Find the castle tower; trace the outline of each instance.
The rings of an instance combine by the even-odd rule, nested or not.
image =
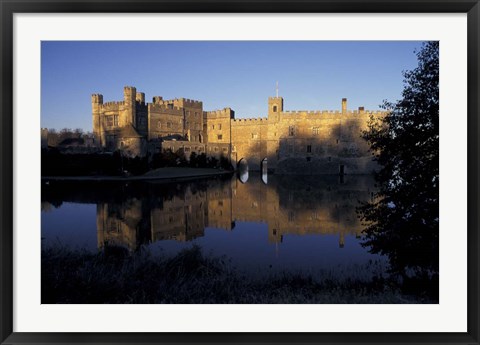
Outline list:
[[[120,122],[125,124],[126,125],[131,124],[131,125],[135,124],[136,110],[136,99],[137,95],[135,87],[126,86],[125,88],[124,86],[124,98],[125,108],[124,119]]]
[[[347,112],[347,98],[342,98],[342,114],[346,114]]]
[[[268,102],[268,118],[278,122],[279,119],[279,114],[284,111],[283,110],[283,98],[281,97],[269,97]]]
[[[103,146],[104,144],[102,137],[103,128],[102,127],[101,115],[103,103],[103,95],[99,94],[92,94],[91,98],[92,108],[92,115],[93,129],[94,139],[95,145],[99,146]]]
[[[279,127],[280,121],[280,114],[284,111],[283,102],[283,98],[278,96],[278,87],[276,97],[269,97],[268,102],[268,122],[267,141],[266,145],[267,153],[268,165],[268,169],[275,169],[277,162],[278,158],[279,142],[279,137],[277,134],[281,132]]]
[[[137,102],[141,105],[145,105],[145,93],[141,92],[137,92],[136,95],[136,102]]]

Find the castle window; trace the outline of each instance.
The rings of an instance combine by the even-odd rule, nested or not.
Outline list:
[[[223,152],[227,153],[228,151],[229,150],[225,147],[221,150],[223,150]]]
[[[275,104],[273,107],[273,112],[277,112],[277,107]]]
[[[311,153],[312,151],[312,146],[311,145],[307,145],[307,153]]]
[[[217,135],[217,138],[218,140],[222,140],[223,136],[224,135],[219,134],[221,135]]]
[[[295,126],[289,126],[289,136],[294,136],[295,134]]]
[[[222,129],[222,125],[220,124],[218,124],[218,130],[221,130]]]
[[[113,125],[116,127],[118,127],[118,115],[114,115],[113,118]]]
[[[167,128],[171,128],[172,126],[173,125],[169,122],[167,122]]]
[[[213,123],[212,128],[213,129],[215,129],[215,125]]]
[[[312,131],[313,135],[318,135],[319,133],[319,127],[313,127]]]
[[[214,150],[216,152],[218,152],[219,148],[218,150],[218,147],[215,147]]]
[[[161,127],[161,121],[157,121],[157,128],[160,129]]]
[[[106,126],[109,127],[113,127],[114,125],[114,116],[106,116],[105,118],[106,122]],[[117,120],[118,122],[118,117]]]
[[[252,133],[252,139],[258,139],[258,134],[256,133]]]

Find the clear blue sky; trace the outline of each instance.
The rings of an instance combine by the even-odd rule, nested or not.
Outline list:
[[[41,126],[49,128],[80,128],[91,132],[91,93],[102,93],[105,102],[123,100],[123,86],[135,86],[138,91],[145,92],[147,103],[156,95],[169,99],[182,97],[203,101],[205,111],[231,107],[235,112],[237,118],[266,116],[268,96],[275,96],[275,83],[279,81],[279,95],[283,97],[285,110],[338,110],[341,106],[341,98],[347,97],[349,110],[363,106],[367,109],[376,110],[385,98],[391,101],[399,99],[403,85],[402,71],[414,68],[417,63],[414,50],[421,47],[421,42],[384,42],[270,41],[142,41],[138,42],[76,41],[43,41],[42,45],[41,78]]]

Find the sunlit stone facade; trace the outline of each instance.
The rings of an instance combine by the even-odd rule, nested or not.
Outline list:
[[[386,112],[376,111],[368,111],[361,107],[357,110],[347,110],[347,99],[342,99],[340,111],[285,111],[283,97],[272,97],[268,99],[268,108],[267,117],[236,119],[234,111],[230,108],[214,111],[204,111],[202,102],[183,98],[165,101],[161,96],[154,96],[151,103],[145,103],[145,93],[137,92],[135,87],[124,87],[124,101],[104,103],[102,94],[92,94],[92,108],[93,130],[97,145],[108,150],[122,150],[127,156],[142,156],[169,149],[173,151],[182,150],[188,159],[192,152],[218,158],[222,156],[231,161],[234,168],[243,158],[251,170],[260,170],[263,163],[268,162],[268,169],[285,174],[295,173],[308,174],[368,174],[377,167],[372,160],[367,143],[360,137],[370,118],[384,116]]]

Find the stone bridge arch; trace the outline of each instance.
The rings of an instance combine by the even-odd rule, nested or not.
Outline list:
[[[241,158],[237,163],[237,174],[240,181],[240,182],[245,183],[248,181],[249,175],[249,163],[247,159],[245,158]]]

